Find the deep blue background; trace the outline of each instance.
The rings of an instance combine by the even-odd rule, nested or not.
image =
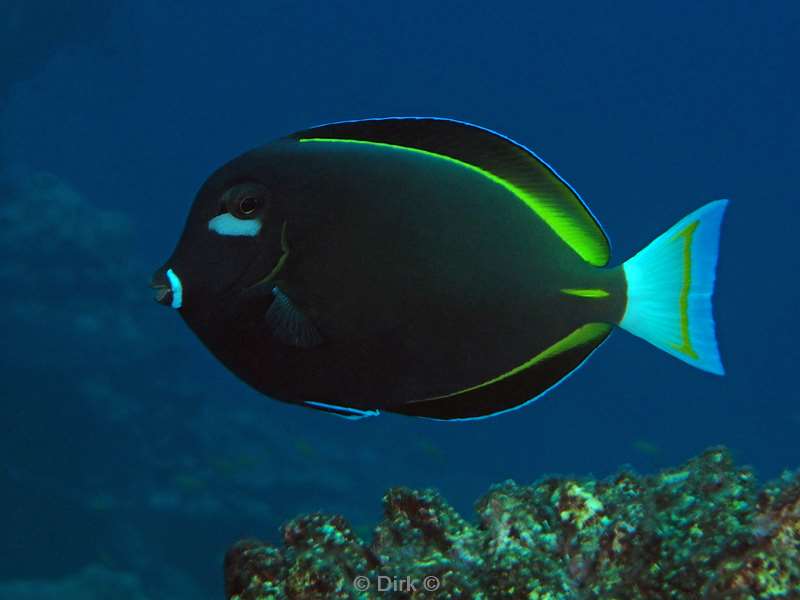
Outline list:
[[[4,159],[58,174],[96,206],[125,210],[135,222],[137,257],[156,268],[172,250],[197,187],[214,168],[244,150],[291,131],[328,121],[376,116],[421,115],[451,116],[498,130],[536,150],[578,190],[605,227],[613,245],[613,262],[623,261],[688,212],[715,198],[732,199],[723,229],[716,304],[719,339],[727,376],[720,378],[696,371],[620,331],[572,378],[551,395],[524,410],[477,423],[447,424],[387,416],[355,423],[273,403],[247,390],[193,341],[178,364],[165,352],[162,376],[177,367],[228,391],[224,402],[237,402],[301,435],[338,440],[342,452],[390,438],[374,466],[377,483],[352,490],[353,511],[377,509],[382,487],[392,484],[437,486],[463,510],[491,483],[508,477],[527,482],[546,472],[604,475],[628,462],[644,471],[678,462],[711,445],[725,444],[764,478],[800,464],[800,409],[795,377],[798,329],[797,177],[800,154],[797,59],[800,54],[800,9],[793,3],[712,2],[708,3],[536,3],[322,2],[162,3],[115,3],[107,19],[94,23],[92,7],[81,9],[94,30],[55,45],[34,30],[24,46],[51,48],[49,57],[13,86],[0,118]],[[423,459],[409,462],[407,448],[422,443],[429,449],[433,467]],[[183,326],[173,335],[192,336]],[[197,563],[219,557],[197,555]]]

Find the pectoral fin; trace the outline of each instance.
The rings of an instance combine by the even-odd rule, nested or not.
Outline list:
[[[299,308],[293,302],[290,297],[277,286],[273,286],[272,291],[274,299],[265,315],[266,323],[270,331],[275,338],[285,344],[300,348],[312,348],[323,342],[322,337],[311,319]]]

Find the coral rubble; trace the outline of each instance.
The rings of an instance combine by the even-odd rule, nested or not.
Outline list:
[[[240,542],[230,549],[225,560],[226,595],[229,600],[386,598],[505,599],[800,598],[800,474],[789,474],[759,490],[750,470],[735,466],[725,448],[714,448],[678,468],[643,477],[626,471],[606,480],[547,478],[525,487],[510,481],[494,486],[476,505],[478,523],[465,522],[436,492],[394,488],[384,496],[384,519],[377,525],[370,545],[358,538],[341,517],[316,514],[297,518],[283,527],[283,549],[250,540]]]

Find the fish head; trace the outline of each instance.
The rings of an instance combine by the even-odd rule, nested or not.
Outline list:
[[[253,173],[241,172],[226,166],[210,177],[199,191],[187,219],[184,230],[172,255],[154,274],[150,284],[154,291],[154,300],[178,310],[187,321],[194,315],[203,315],[203,319],[222,314],[233,305],[240,296],[275,271],[283,253],[282,224],[285,232],[285,223],[275,211],[275,189],[268,179]]]

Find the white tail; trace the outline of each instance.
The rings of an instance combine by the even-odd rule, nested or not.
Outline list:
[[[693,212],[657,238],[623,265],[628,287],[626,311],[619,325],[626,330],[695,367],[720,375],[724,372],[717,345],[712,310],[712,298],[718,254],[721,222],[728,200],[719,200],[708,204]]]

